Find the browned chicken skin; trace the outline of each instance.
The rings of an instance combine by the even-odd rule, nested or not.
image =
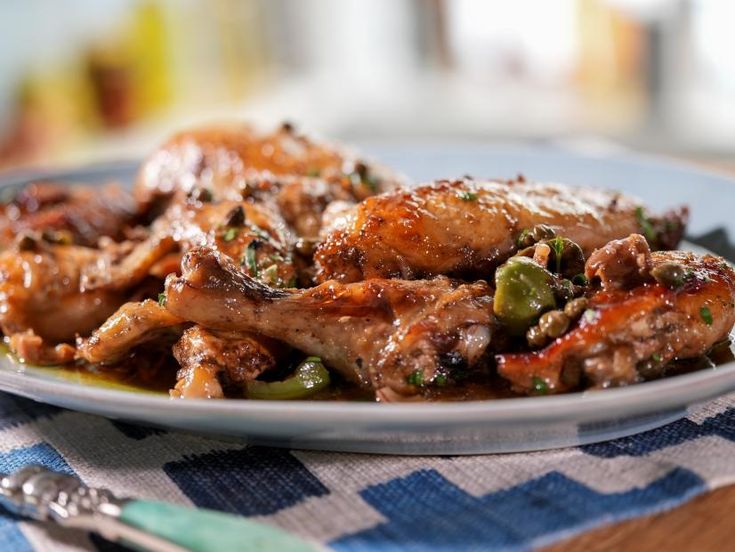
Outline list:
[[[514,252],[517,239],[522,230],[541,224],[549,225],[559,235],[577,242],[586,254],[612,240],[640,231],[642,212],[638,203],[622,194],[601,190],[522,181],[492,182],[464,179],[451,182],[443,181],[409,190],[399,190],[366,199],[355,207],[342,224],[330,233],[316,251],[317,281],[322,282],[331,279],[347,282],[379,277],[419,278],[439,274],[466,277],[489,277],[494,268]],[[671,238],[679,241],[684,224],[674,216],[672,222],[680,234]]]
[[[123,305],[86,339],[79,338],[77,345],[77,357],[93,364],[109,364],[117,361],[124,357],[132,348],[159,338],[162,332],[172,331],[180,333],[185,325],[185,321],[175,316],[156,302],[151,300],[146,300],[141,302],[130,302]]]
[[[348,176],[350,188],[357,200],[379,191],[384,191],[404,181],[387,170],[374,164],[366,165],[350,152],[330,144],[317,142],[295,132],[291,125],[285,123],[275,132],[262,134],[245,125],[211,127],[180,133],[170,140],[144,163],[135,186],[135,198],[144,204],[150,204],[162,198],[180,202],[191,196],[200,197],[204,193],[215,201],[240,199],[254,192],[262,195],[269,190],[275,195],[280,191],[281,184],[264,185],[263,180],[275,177],[319,177],[332,183]]]
[[[14,194],[11,200],[0,205],[0,247],[7,247],[19,236],[28,233],[44,233],[57,240],[84,246],[95,246],[100,237],[107,236],[116,239],[123,238],[126,227],[135,223],[139,210],[131,195],[118,186],[112,184],[101,187],[81,186],[73,186],[51,182],[34,182],[24,187]]]
[[[98,250],[72,245],[48,245],[41,243],[32,250],[19,251],[13,248],[0,253],[0,327],[6,336],[32,329],[36,335],[51,343],[74,341],[76,334],[87,334],[97,327],[112,313],[122,301],[122,297],[116,290],[95,290],[80,294],[80,284],[83,268],[98,257]]]
[[[586,264],[588,277],[601,279],[601,288],[589,297],[589,309],[576,327],[538,352],[497,355],[499,374],[509,380],[518,391],[530,392],[539,386],[553,393],[568,391],[582,386],[603,387],[626,385],[640,381],[653,372],[661,373],[667,363],[674,359],[691,358],[705,354],[714,344],[726,338],[735,323],[735,272],[720,258],[709,255],[701,256],[677,251],[655,252],[651,254],[639,235],[612,243],[592,255]],[[685,267],[687,276],[678,288],[665,287],[646,274],[650,271],[670,263]],[[640,276],[643,269],[647,276]]]
[[[211,250],[199,249],[188,253],[184,259],[182,277],[169,277],[166,288],[167,308],[175,315],[215,330],[253,331],[281,340],[306,353],[320,356],[332,368],[359,385],[409,394],[417,392],[421,384],[452,377],[449,369],[461,364],[472,369],[479,364],[490,341],[493,322],[490,289],[486,283],[461,284],[442,277],[427,281],[373,280],[346,285],[331,281],[307,290],[279,290],[265,286],[243,274],[225,257]]]
[[[662,374],[668,361],[702,355],[735,324],[735,274],[719,259],[676,252],[651,253],[649,247],[674,248],[683,234],[686,209],[652,218],[637,201],[617,193],[533,182],[457,180],[398,190],[404,179],[343,149],[310,140],[286,125],[266,135],[243,126],[210,128],[178,134],[145,162],[135,184],[134,199],[116,188],[70,188],[48,183],[33,184],[16,194],[0,215],[0,264],[0,326],[12,350],[29,363],[52,364],[80,361],[114,365],[134,354],[173,354],[180,365],[173,398],[241,396],[249,381],[280,377],[279,364],[294,351],[318,356],[343,378],[374,392],[379,401],[434,399],[469,376],[472,385],[498,378],[495,368],[520,393],[561,392],[584,388],[625,385]],[[534,343],[509,330],[493,312],[493,290],[488,284],[496,267],[520,250],[554,279],[553,293],[584,293],[590,309],[580,318],[570,318],[571,329]],[[553,271],[551,240],[518,246],[523,231],[539,225],[581,245],[591,285],[571,285],[584,263],[580,252],[573,272]],[[669,262],[686,268],[686,282],[674,289],[655,282],[652,273]],[[167,275],[166,294],[154,299]],[[570,299],[554,294],[557,308]],[[538,316],[529,330],[543,326]]]

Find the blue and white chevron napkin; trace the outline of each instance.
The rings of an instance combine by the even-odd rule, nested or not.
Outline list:
[[[79,476],[87,485],[110,488],[116,494],[199,506],[255,518],[321,542],[338,551],[429,550],[523,550],[565,538],[596,526],[671,508],[705,491],[735,482],[735,393],[692,411],[688,418],[640,435],[595,445],[536,453],[459,457],[399,457],[278,450],[202,438],[186,434],[141,428],[39,404],[0,393],[0,471],[8,472],[28,463],[38,463]],[[122,550],[100,539],[16,519],[0,508],[0,551],[36,551]]]

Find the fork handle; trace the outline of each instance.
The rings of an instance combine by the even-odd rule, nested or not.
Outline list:
[[[193,552],[238,552],[251,550],[261,552],[315,552],[320,549],[319,545],[305,541],[272,526],[229,514],[202,509],[188,508],[162,502],[139,500],[131,500],[123,505],[118,520],[127,525]],[[131,545],[141,544],[130,542]]]

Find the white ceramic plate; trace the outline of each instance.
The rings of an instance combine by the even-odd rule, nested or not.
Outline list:
[[[625,388],[556,396],[438,404],[388,404],[296,401],[292,402],[171,400],[164,396],[124,387],[77,380],[64,371],[20,366],[0,357],[0,389],[54,405],[140,423],[246,439],[255,442],[299,448],[398,454],[463,454],[535,450],[602,441],[651,429],[685,416],[687,407],[735,389],[735,363]],[[686,202],[692,209],[691,235],[698,235],[719,227],[733,233],[731,212],[735,205],[735,181],[681,166],[641,158],[580,156],[548,148],[497,148],[421,146],[384,149],[372,148],[375,156],[418,180],[465,174],[509,177],[521,172],[532,178],[615,188],[638,195],[657,210]],[[132,162],[43,175],[74,181],[131,180],[135,166]],[[0,185],[9,187],[40,175],[18,174],[4,178]]]

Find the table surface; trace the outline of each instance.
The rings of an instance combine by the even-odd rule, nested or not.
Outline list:
[[[735,548],[732,526],[735,521],[735,484],[708,493],[698,497],[673,510],[659,514],[638,518],[589,531],[581,535],[541,549],[545,552],[590,552],[614,550],[628,550],[651,551],[666,550],[670,552],[697,551],[718,551]],[[735,174],[735,162],[703,160],[695,158],[685,159],[702,167]]]

